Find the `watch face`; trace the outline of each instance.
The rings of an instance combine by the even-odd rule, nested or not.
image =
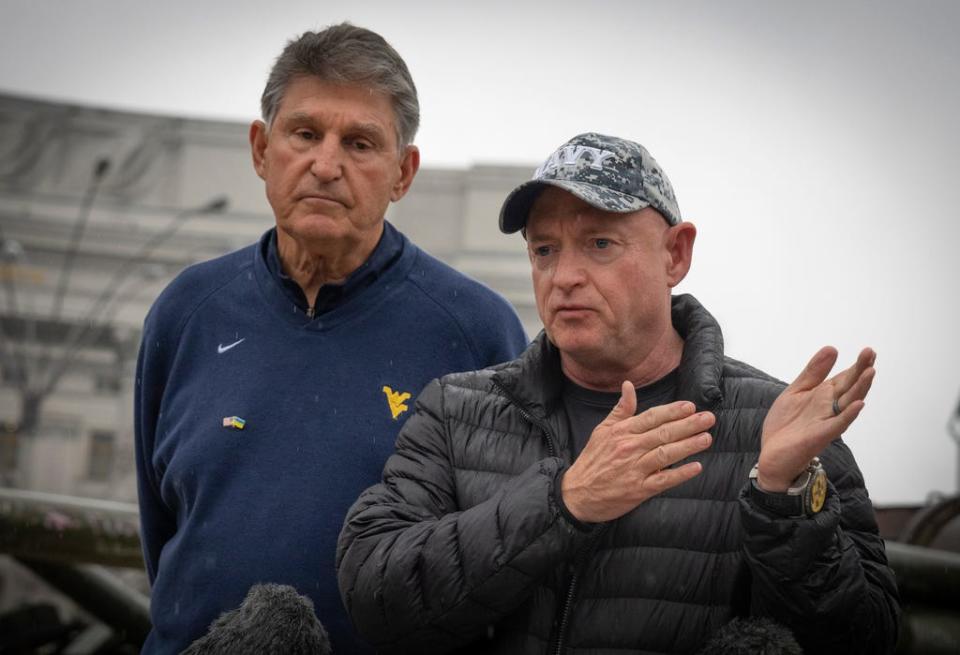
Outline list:
[[[820,468],[814,475],[811,487],[810,504],[810,509],[812,513],[816,513],[820,512],[824,504],[827,492],[827,477],[824,471]]]

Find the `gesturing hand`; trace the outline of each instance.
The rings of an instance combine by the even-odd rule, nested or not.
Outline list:
[[[709,412],[695,413],[694,403],[682,401],[652,408],[635,417],[636,395],[633,383],[626,381],[622,384],[620,400],[608,416],[594,430],[584,449],[562,479],[561,490],[564,503],[573,516],[582,522],[601,522],[615,519],[625,514],[649,498],[696,476],[703,467],[695,461],[673,469],[667,467],[710,446],[712,438],[706,431],[714,425],[715,417]]]
[[[875,373],[874,365],[876,354],[870,347],[861,351],[855,364],[831,378],[826,378],[837,361],[837,350],[828,346],[817,352],[793,383],[784,390],[771,407],[764,421],[757,484],[766,491],[783,492],[806,467],[810,460],[844,432],[856,418],[864,406],[864,399],[871,386]],[[839,415],[834,413],[834,399],[840,411]]]

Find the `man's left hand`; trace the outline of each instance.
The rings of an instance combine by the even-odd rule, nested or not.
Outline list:
[[[811,459],[819,454],[845,431],[856,418],[864,406],[864,399],[872,384],[875,373],[874,365],[876,354],[871,348],[863,348],[853,366],[828,379],[828,375],[837,361],[837,349],[828,346],[823,348],[812,358],[796,380],[785,389],[771,407],[764,422],[757,483],[761,489],[771,492],[785,492],[793,481],[807,466]],[[834,411],[834,400],[841,413]]]

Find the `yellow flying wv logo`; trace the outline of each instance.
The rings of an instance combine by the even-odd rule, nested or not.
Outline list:
[[[393,420],[396,420],[401,413],[408,411],[409,407],[405,403],[412,395],[408,392],[395,392],[388,386],[384,386],[382,389],[386,396]]]

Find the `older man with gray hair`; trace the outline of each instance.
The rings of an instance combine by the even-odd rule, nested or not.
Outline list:
[[[696,229],[683,219],[668,177],[646,149],[624,139],[587,132],[565,143],[502,205],[500,229],[525,234],[537,305],[545,330],[517,360],[484,370],[446,376],[425,388],[385,467],[383,482],[367,491],[350,510],[338,546],[338,572],[342,596],[359,630],[384,652],[578,654],[587,655],[693,653],[736,616],[768,617],[789,629],[806,652],[876,655],[893,651],[899,620],[898,594],[859,469],[840,436],[860,414],[874,375],[875,352],[866,347],[850,367],[829,378],[838,351],[823,347],[790,386],[724,354],[720,325],[692,296],[671,294],[690,268]]]
[[[181,652],[223,612],[237,607],[255,582],[289,585],[308,597],[329,633],[335,652],[356,653],[367,650],[353,633],[338,596],[334,566],[335,543],[347,508],[362,490],[378,480],[399,428],[410,414],[408,402],[429,380],[447,373],[487,366],[516,356],[527,343],[517,315],[502,297],[428,256],[383,219],[388,205],[405,196],[419,167],[419,151],[412,143],[420,120],[416,90],[403,59],[377,33],[344,23],[290,41],[273,68],[262,97],[262,120],[253,122],[249,134],[254,168],[263,181],[277,223],[255,245],[184,270],[159,297],[145,321],[136,384],[136,447],[144,556],[153,587],[151,607],[153,629],[143,652],[169,654]]]

